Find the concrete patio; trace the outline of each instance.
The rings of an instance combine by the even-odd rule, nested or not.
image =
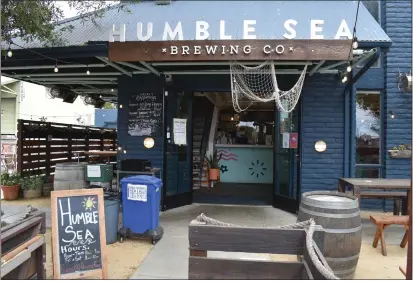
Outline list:
[[[136,272],[132,275],[131,279],[188,279],[188,259],[189,255],[188,244],[188,224],[200,214],[203,213],[208,216],[223,221],[241,225],[256,226],[271,226],[291,224],[296,222],[296,216],[272,207],[209,205],[193,204],[191,205],[171,210],[161,214],[160,223],[165,232],[163,239],[159,241],[146,258],[140,265]],[[376,228],[372,225],[368,219],[368,215],[372,212],[362,212],[363,228],[363,244],[369,252],[369,256],[367,260],[372,260],[379,259],[386,264],[386,260],[393,260],[390,251],[388,257],[382,257],[379,247],[374,250],[371,246]],[[271,255],[259,254],[208,252],[209,257],[250,258],[264,260],[271,260]],[[399,245],[404,233],[404,227],[392,226],[385,231],[386,241],[388,245]],[[393,265],[392,274],[381,278],[403,279],[402,275],[398,273],[398,268]],[[404,251],[404,258],[407,254],[407,250],[399,247],[398,251]],[[374,251],[370,257],[370,250]],[[398,265],[405,265],[405,258],[403,263]],[[362,264],[361,257],[359,263]],[[394,263],[398,264],[399,260]]]
[[[188,259],[189,255],[188,244],[188,226],[191,220],[195,219],[199,214],[203,213],[208,216],[219,220],[240,225],[255,226],[271,226],[291,224],[296,222],[296,216],[269,206],[239,206],[194,204],[163,212],[160,216],[160,223],[165,232],[163,237],[152,249],[129,279],[188,279]],[[375,232],[375,228],[368,219],[369,214],[383,212],[362,211],[363,231],[362,248],[356,274],[356,279],[404,279],[402,274],[398,271],[398,266],[406,264],[407,248],[403,249],[398,246],[404,234],[404,228],[396,225],[388,228],[385,232],[386,241],[388,245],[388,256],[385,257],[381,255],[380,245],[375,249],[371,246]],[[246,258],[264,260],[274,260],[272,256],[267,254],[228,253],[216,252],[207,252],[210,257]],[[1,209],[7,214],[14,214],[26,209],[25,201],[7,201],[1,200]],[[46,212],[46,227],[51,228],[51,214],[49,205],[32,206]],[[132,253],[127,258],[133,260],[138,259]],[[45,197],[43,201],[48,201]]]

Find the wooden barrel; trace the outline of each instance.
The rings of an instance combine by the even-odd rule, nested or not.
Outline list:
[[[324,254],[326,260],[336,276],[342,279],[353,279],[359,258],[362,238],[362,226],[358,201],[356,197],[337,192],[323,191],[316,191],[302,194],[298,217],[298,221],[304,221],[313,218],[317,225],[321,225],[325,229]]]
[[[88,183],[85,181],[84,174],[84,170],[86,163],[69,162],[67,163],[60,163],[56,164],[55,170],[54,181],[53,186],[55,191],[59,190],[63,190],[82,189],[88,187]]]

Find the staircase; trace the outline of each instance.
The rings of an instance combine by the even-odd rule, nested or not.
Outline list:
[[[193,104],[193,157],[193,167],[192,171],[193,181],[193,189],[198,189],[202,187],[208,187],[207,172],[206,165],[204,165],[204,157],[207,149],[210,130],[214,106],[207,98],[203,97],[194,97]]]

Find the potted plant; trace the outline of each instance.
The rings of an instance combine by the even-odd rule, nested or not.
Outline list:
[[[21,187],[23,190],[25,199],[29,199],[34,198],[41,197],[44,182],[43,178],[39,176],[34,176],[36,177],[31,177],[23,178],[22,180]]]
[[[412,153],[412,149],[411,145],[407,144],[400,144],[402,145],[395,146],[391,149],[387,151],[390,153],[391,158],[411,158]]]
[[[222,154],[218,154],[216,150],[213,151],[213,152],[209,154],[206,158],[207,164],[208,162],[209,180],[214,181],[215,181],[219,180],[220,176],[220,173],[219,162],[221,158]]]
[[[17,173],[11,173],[3,172],[1,175],[1,186],[3,194],[5,200],[15,200],[18,198],[19,194],[21,179],[19,174]]]

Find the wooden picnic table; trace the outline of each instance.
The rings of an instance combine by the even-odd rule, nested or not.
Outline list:
[[[338,189],[339,192],[345,192],[345,188],[346,186],[352,189],[353,193],[358,199],[360,205],[360,200],[363,195],[362,190],[381,190],[389,192],[407,192],[407,196],[404,198],[410,198],[411,194],[411,188],[410,179],[391,179],[363,178],[339,178]],[[402,214],[406,215],[408,212],[408,200],[403,200]],[[367,195],[370,193],[366,193]],[[385,195],[385,193],[382,194]]]

